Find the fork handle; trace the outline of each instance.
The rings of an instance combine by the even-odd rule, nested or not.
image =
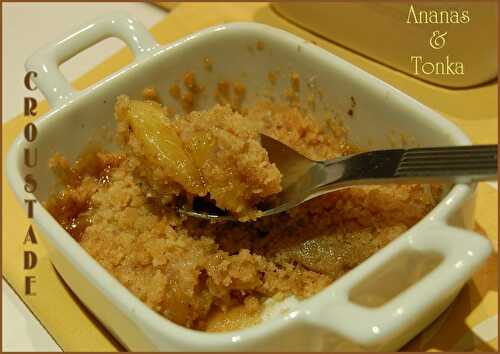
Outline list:
[[[319,187],[322,189],[331,185],[337,187],[344,185],[365,184],[375,184],[395,182],[420,182],[437,181],[459,183],[468,183],[487,180],[495,180],[497,176],[497,155],[498,145],[480,145],[424,148],[382,150],[357,154],[339,161],[344,166],[339,174],[338,159],[323,162],[328,175],[327,180]]]

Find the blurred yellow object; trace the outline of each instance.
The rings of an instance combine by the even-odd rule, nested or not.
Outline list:
[[[479,85],[497,78],[497,3],[476,1],[468,2],[417,2],[413,3],[363,2],[344,3],[278,2],[272,5],[277,12],[287,19],[321,36],[377,61],[423,80],[439,85],[458,88]]]
[[[161,7],[169,11],[173,10],[173,9],[181,3],[177,2],[151,2],[151,3]]]

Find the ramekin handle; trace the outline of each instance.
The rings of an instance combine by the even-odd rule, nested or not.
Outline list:
[[[416,228],[406,237],[393,241],[403,246],[383,249],[360,265],[356,272],[352,272],[339,279],[330,293],[324,292],[317,296],[326,296],[330,299],[321,302],[322,306],[313,309],[307,319],[312,325],[329,330],[370,350],[395,350],[399,345],[387,345],[396,338],[404,338],[410,333],[415,334],[434,319],[441,307],[445,306],[486,259],[492,251],[491,243],[482,236],[473,232],[434,222],[422,227]],[[380,271],[381,259],[389,260],[408,251],[432,252],[441,255],[442,259],[436,267],[423,277],[384,304],[371,307],[357,303],[351,298],[352,290]],[[385,286],[382,281],[379,286]]]
[[[26,71],[34,71],[37,75],[32,79],[47,99],[52,108],[57,108],[77,94],[60,70],[58,66],[80,52],[109,37],[115,37],[123,40],[132,51],[136,60],[149,55],[159,47],[157,42],[143,25],[124,13],[114,13],[93,20],[68,33],[57,40],[36,51],[25,63]]]

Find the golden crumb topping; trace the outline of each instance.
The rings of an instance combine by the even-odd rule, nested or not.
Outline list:
[[[417,222],[434,206],[441,190],[437,185],[391,185],[350,188],[318,197],[286,212],[248,222],[212,222],[179,215],[175,207],[176,198],[204,197],[240,216],[252,216],[257,202],[280,191],[281,173],[269,161],[266,152],[259,143],[259,133],[265,133],[313,159],[328,159],[356,151],[348,142],[346,131],[339,122],[333,121],[324,124],[293,106],[263,101],[240,114],[227,105],[217,105],[209,109],[172,117],[162,105],[153,101],[154,94],[146,92],[149,100],[137,101],[121,95],[116,103],[117,135],[121,151],[111,153],[92,148],[72,165],[57,153],[49,162],[64,186],[60,192],[50,197],[46,203],[47,209],[89,254],[150,308],[174,322],[193,329],[209,331],[226,331],[253,325],[259,322],[264,302],[270,298],[277,300],[292,296],[302,299],[312,296],[383,247]],[[182,83],[191,91],[197,87],[196,80],[187,73]],[[231,86],[222,82],[218,86],[221,94],[230,94]],[[233,94],[246,91],[235,84]],[[181,93],[171,89],[171,94],[181,97]]]

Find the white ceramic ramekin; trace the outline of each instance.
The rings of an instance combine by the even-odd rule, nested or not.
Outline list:
[[[356,102],[354,117],[347,120],[352,139],[361,145],[369,141],[372,147],[389,146],[389,136],[395,132],[407,132],[421,145],[469,144],[467,137],[452,124],[433,111],[389,85],[316,46],[286,32],[257,23],[235,23],[221,25],[195,33],[161,48],[142,26],[126,15],[115,14],[90,22],[35,53],[26,63],[26,69],[38,72],[36,82],[53,109],[35,122],[39,132],[36,141],[29,144],[21,134],[10,148],[6,168],[9,182],[20,201],[29,196],[24,190],[24,176],[31,172],[38,182],[34,214],[53,264],[72,290],[112,333],[130,350],[249,351],[266,350],[310,351],[323,350],[397,350],[440,314],[454,298],[463,285],[491,253],[490,243],[484,238],[466,229],[472,225],[474,185],[455,185],[442,201],[425,218],[403,235],[315,296],[292,306],[287,311],[253,327],[238,331],[216,334],[193,331],[174,324],[151,310],[134,296],[85,252],[40,204],[47,197],[54,179],[46,164],[55,151],[74,159],[92,136],[105,127],[110,131],[114,125],[113,110],[115,98],[120,94],[138,95],[145,86],[155,86],[166,104],[179,108],[167,93],[170,85],[190,69],[208,93],[220,79],[237,80],[246,84],[248,103],[271,89],[267,77],[269,71],[280,70],[280,79],[274,90],[282,93],[289,83],[289,73],[293,71],[300,75],[304,93],[306,84],[321,91],[324,103],[336,109],[337,114],[349,111],[352,95]],[[80,51],[109,36],[115,36],[125,41],[136,57],[131,64],[100,82],[82,91],[75,91],[59,72],[58,65]],[[33,168],[24,167],[23,160],[24,148],[37,149],[39,163]],[[202,108],[213,104],[213,95],[207,93],[199,102]],[[213,62],[212,73],[202,68],[205,56]]]

